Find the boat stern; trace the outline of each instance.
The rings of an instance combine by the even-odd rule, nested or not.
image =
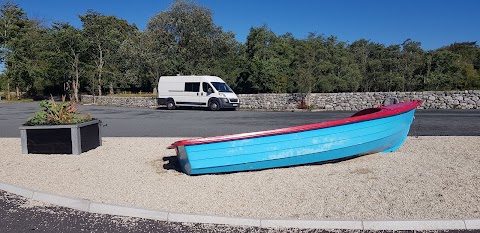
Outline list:
[[[181,168],[183,172],[189,175],[191,174],[191,167],[185,148],[185,146],[173,146],[173,144],[170,146],[166,148],[171,149],[175,149],[178,161],[179,161],[180,168]]]

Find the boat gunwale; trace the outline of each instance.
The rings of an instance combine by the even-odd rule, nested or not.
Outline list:
[[[247,139],[278,135],[294,133],[333,127],[355,123],[372,120],[398,115],[415,109],[422,104],[422,100],[414,100],[412,101],[385,106],[379,106],[376,108],[369,108],[372,109],[379,109],[379,110],[365,115],[353,116],[346,118],[310,124],[270,130],[245,133],[211,137],[193,139],[181,140],[173,143],[166,148],[173,149],[180,146],[186,146],[206,144],[224,142]],[[360,111],[367,110],[365,109]]]

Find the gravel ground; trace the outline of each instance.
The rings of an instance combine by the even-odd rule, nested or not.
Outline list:
[[[408,137],[404,145],[396,152],[387,154],[377,153],[335,163],[216,175],[188,176],[179,172],[174,150],[165,149],[169,144],[183,138],[103,138],[103,146],[80,155],[21,155],[20,138],[0,138],[0,182],[11,184],[53,194],[86,199],[94,201],[174,212],[255,218],[372,220],[397,219],[457,219],[480,218],[480,137]]]

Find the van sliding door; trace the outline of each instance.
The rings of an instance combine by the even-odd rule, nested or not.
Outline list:
[[[200,95],[200,82],[186,82],[185,85],[184,91],[184,95],[181,99],[177,100],[177,104],[184,105],[197,106],[201,105],[199,97]]]

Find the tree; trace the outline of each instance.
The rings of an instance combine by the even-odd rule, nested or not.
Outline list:
[[[476,42],[463,42],[461,43],[454,43],[450,45],[440,49],[441,50],[446,50],[451,52],[460,56],[460,63],[462,76],[464,77],[464,81],[463,88],[480,88],[480,49]]]
[[[11,82],[16,80],[12,80],[12,75],[15,73],[20,73],[19,71],[15,72],[13,67],[14,63],[12,61],[15,54],[14,51],[16,48],[14,46],[19,37],[21,37],[24,31],[27,26],[28,19],[26,13],[16,4],[11,2],[7,2],[1,6],[0,11],[0,29],[1,33],[0,42],[2,47],[0,61],[5,63],[5,68],[7,72],[6,76],[7,88],[7,99],[10,100],[11,99],[10,92],[10,86]],[[17,97],[18,95],[18,87],[17,89]]]
[[[351,58],[353,59],[353,63],[357,64],[358,71],[361,78],[360,86],[360,90],[364,91],[368,91],[370,88],[370,83],[368,77],[368,64],[371,57],[371,52],[370,48],[371,42],[365,39],[361,39],[354,42],[347,47],[349,53]]]
[[[311,32],[306,39],[300,41],[296,49],[297,53],[295,62],[298,75],[298,87],[300,92],[307,94],[313,92],[337,92],[356,91],[359,89],[362,77],[354,58],[348,49],[346,43],[338,41],[335,36],[324,37]]]
[[[460,55],[458,55],[446,50],[440,50],[433,53],[431,60],[431,71],[427,81],[427,89],[432,90],[443,90],[460,89],[462,82],[461,70]]]
[[[56,63],[59,70],[66,66],[65,71],[66,80],[64,80],[64,83],[71,83],[71,89],[73,95],[71,98],[78,102],[80,97],[78,95],[80,87],[80,74],[87,52],[89,46],[88,42],[84,37],[81,31],[66,23],[55,23],[53,26],[53,48],[55,48],[55,54],[52,55],[59,59]],[[68,89],[70,85],[66,84]]]
[[[91,44],[90,50],[94,56],[95,71],[96,75],[96,80],[92,80],[92,83],[96,83],[99,97],[102,93],[103,85],[109,84],[110,91],[112,94],[115,83],[115,78],[120,78],[119,71],[119,67],[117,67],[115,62],[118,61],[118,54],[117,52],[124,40],[138,30],[135,25],[131,25],[125,20],[116,18],[115,16],[104,15],[89,9],[86,14],[79,16],[83,26],[83,31]],[[108,76],[104,76],[104,74],[108,74]]]
[[[2,47],[1,51],[2,55],[1,59],[5,65],[5,73],[7,85],[7,99],[10,99],[10,88],[13,83],[15,89],[17,98],[20,99],[22,94],[26,92],[35,92],[35,84],[42,82],[46,75],[45,68],[47,65],[43,58],[44,54],[43,46],[46,39],[46,29],[40,26],[41,22],[38,20],[30,20],[24,11],[16,4],[8,2],[0,8],[0,29],[2,32],[1,41]]]
[[[360,72],[357,65],[355,64],[353,59],[347,49],[345,42],[338,41],[335,36],[330,36],[323,41],[323,47],[325,51],[322,56],[322,58],[320,65],[324,67],[321,70],[321,76],[327,77],[324,81],[328,82],[328,85],[332,87],[332,91],[338,92],[357,91],[360,85],[361,79]]]
[[[291,79],[289,82],[289,75],[293,75],[293,58],[294,54],[293,45],[293,37],[289,34],[284,35],[277,37],[265,24],[261,27],[255,28],[251,28],[246,43],[246,57],[248,60],[248,70],[245,78],[251,83],[251,91],[256,92],[268,92],[282,93],[286,92],[289,84],[291,85]]]
[[[235,92],[239,91],[239,86],[237,80],[247,68],[246,65],[247,62],[245,56],[245,46],[239,43],[231,38],[228,46],[225,46],[222,50],[223,55],[214,61],[212,67],[212,73],[223,78],[230,86]]]
[[[156,88],[159,77],[166,74],[173,74],[173,65],[172,61],[168,56],[168,48],[170,47],[165,44],[164,37],[150,31],[143,32],[138,32],[133,34],[121,44],[120,51],[125,69],[125,83],[123,83],[123,88],[133,88],[142,89],[150,91],[155,88]]]
[[[172,69],[173,74],[213,74],[214,68],[218,59],[222,59],[226,54],[235,44],[233,33],[227,33],[223,32],[221,27],[217,27],[213,22],[212,14],[210,10],[193,2],[178,0],[173,3],[168,10],[160,12],[149,21],[146,32],[152,41],[149,45],[161,56],[171,61]]]
[[[410,39],[406,39],[401,45],[402,49],[401,54],[402,66],[400,69],[405,84],[401,91],[411,91],[421,89],[423,86],[423,76],[422,72],[424,69],[424,64],[425,56],[424,52],[421,48],[421,43],[414,41]]]
[[[295,62],[297,77],[297,86],[298,90],[306,96],[314,91],[320,80],[318,79],[319,73],[319,59],[318,54],[321,50],[321,45],[323,37],[310,33],[309,37],[305,40],[300,41],[298,46],[296,50],[297,53]]]

